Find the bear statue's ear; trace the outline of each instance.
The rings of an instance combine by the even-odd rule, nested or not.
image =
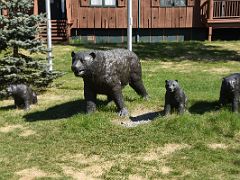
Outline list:
[[[178,82],[178,80],[174,80],[177,82]]]
[[[88,55],[92,56],[93,60],[94,58],[95,60],[96,54],[95,52],[92,52]]]
[[[75,56],[75,52],[73,51],[72,50],[71,57],[74,57]]]
[[[170,80],[165,80],[166,85],[169,81]]]

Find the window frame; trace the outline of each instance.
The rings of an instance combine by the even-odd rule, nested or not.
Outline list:
[[[161,2],[162,0],[160,0],[160,8],[174,8],[183,7],[187,7],[188,6],[187,3],[188,0],[185,0],[185,5],[177,5],[176,7],[175,2],[176,1],[178,0],[171,0],[172,4],[171,2],[171,5],[162,5]],[[163,0],[164,1],[166,0]],[[173,4],[174,4],[174,5],[173,6]]]
[[[113,7],[117,7],[117,0],[113,0],[115,1],[115,5],[107,5],[105,4],[105,0],[102,0],[102,5],[92,5],[91,1],[92,3],[92,0],[90,0],[90,7],[95,7],[102,8]]]

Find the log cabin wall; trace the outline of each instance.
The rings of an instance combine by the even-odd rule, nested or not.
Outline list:
[[[141,3],[140,8],[140,28],[194,28],[203,27],[200,16],[200,0],[187,0],[186,6],[178,7],[160,7],[160,0],[140,0]],[[102,28],[104,29],[127,28],[127,0],[116,0],[117,2],[116,7],[94,7],[90,5],[90,0],[70,0],[70,7],[66,10],[71,12],[71,20],[73,23],[71,27],[76,29],[83,28]],[[133,0],[133,28],[138,28],[138,0]]]

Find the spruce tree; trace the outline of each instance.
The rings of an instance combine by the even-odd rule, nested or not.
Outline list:
[[[27,56],[20,53],[21,49],[27,50],[31,53],[46,52],[43,43],[39,37],[39,25],[45,22],[45,18],[43,14],[37,15],[33,15],[33,0],[0,0],[0,11],[6,10],[8,15],[0,15],[0,48],[2,49],[7,48],[8,50],[4,57],[0,59],[0,97],[6,95],[5,91],[4,91],[7,85],[17,83],[23,83],[31,85],[37,89],[42,89],[46,87],[56,78],[61,74],[57,72],[49,72],[45,59],[38,59]]]

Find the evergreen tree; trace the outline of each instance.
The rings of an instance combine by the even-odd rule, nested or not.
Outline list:
[[[44,22],[45,22],[45,18],[43,14],[37,15],[33,15],[33,0],[0,0],[0,11],[5,10],[7,11],[7,15],[0,15],[0,49],[6,48],[11,50],[11,53],[5,54],[4,58],[0,59],[0,96],[6,95],[4,90],[7,85],[15,83],[24,83],[32,86],[38,88],[44,88],[48,86],[52,81],[61,74],[57,72],[49,72],[47,67],[46,60],[34,59],[25,55],[21,54],[19,50],[22,49],[28,50],[30,53],[41,52],[45,52],[45,47],[39,37],[39,25]]]

